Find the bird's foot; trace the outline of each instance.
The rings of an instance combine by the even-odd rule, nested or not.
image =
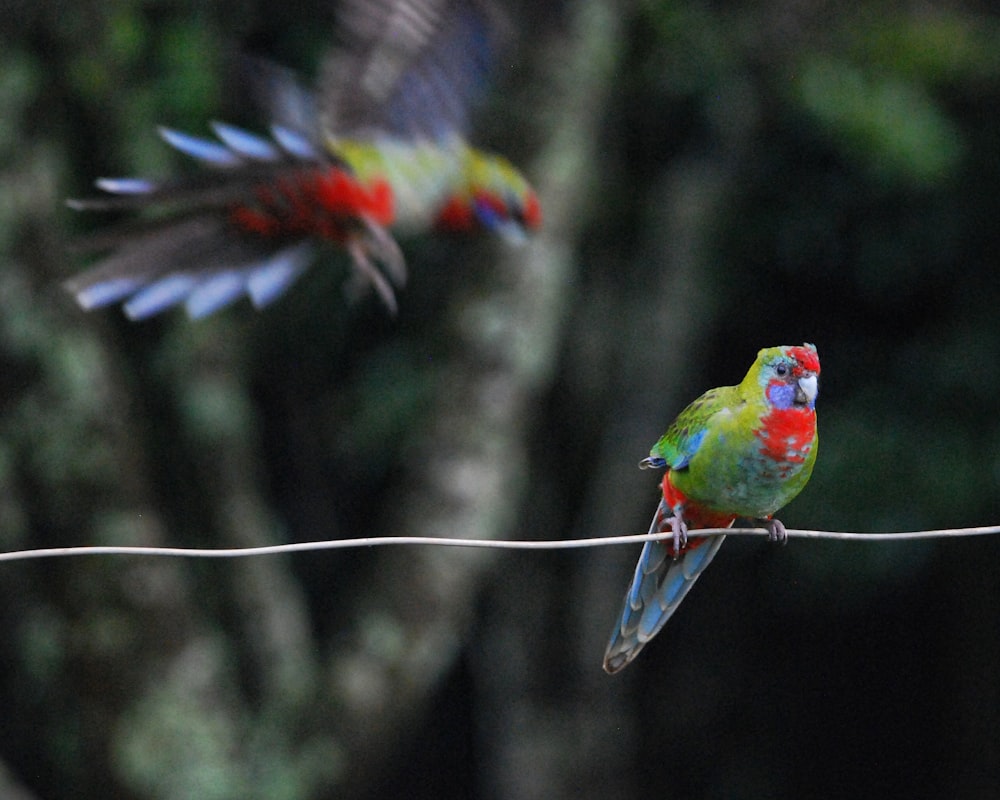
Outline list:
[[[686,524],[683,519],[679,514],[675,513],[669,520],[669,524],[673,533],[672,546],[672,557],[674,560],[678,559],[686,546],[688,541],[688,529]]]
[[[374,231],[379,230],[378,226],[370,226],[368,237],[354,236],[347,239],[345,245],[353,260],[354,271],[345,285],[345,293],[352,302],[362,296],[368,287],[373,288],[392,315],[396,315],[398,308],[392,284],[386,274],[393,278],[399,286],[405,279],[405,264],[395,242],[384,232],[385,239],[376,236]],[[385,275],[380,267],[384,267]]]
[[[782,544],[787,544],[788,538],[787,530],[781,521],[777,519],[772,518],[758,521],[768,532],[768,538],[770,542],[776,542]]]

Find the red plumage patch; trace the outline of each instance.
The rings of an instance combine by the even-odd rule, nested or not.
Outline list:
[[[523,213],[523,221],[526,227],[533,230],[540,227],[542,219],[542,215],[540,203],[537,196],[534,192],[530,192],[526,198]]]
[[[797,361],[799,366],[802,371],[808,370],[819,374],[820,370],[820,366],[817,352],[810,348],[799,346],[788,348],[789,355]]]
[[[255,204],[234,206],[230,211],[230,221],[245,232],[268,237],[315,235],[342,243],[361,218],[379,225],[390,225],[394,218],[394,200],[391,188],[385,180],[377,179],[366,185],[349,172],[335,166],[325,170],[302,170],[283,177],[273,185],[261,185],[255,189]]]
[[[467,202],[463,202],[461,198],[453,195],[442,207],[435,222],[435,227],[439,230],[449,232],[467,231],[472,229],[474,221],[472,209]]]
[[[736,519],[735,515],[721,513],[703,508],[689,500],[670,480],[670,469],[665,473],[662,483],[663,498],[671,509],[682,509],[682,516],[689,530],[730,527]],[[686,545],[680,548],[680,552],[687,552],[695,549],[708,541],[709,537],[695,537],[690,539]],[[657,532],[663,532],[669,529],[668,517],[657,518]],[[674,548],[670,543],[665,541],[670,556],[675,557]]]
[[[785,409],[774,408],[762,418],[760,428],[754,430],[754,434],[762,443],[762,452],[767,458],[780,463],[799,464],[804,462],[815,438],[816,424],[816,415],[814,409],[792,407]]]

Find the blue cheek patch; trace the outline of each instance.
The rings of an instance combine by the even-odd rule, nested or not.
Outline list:
[[[496,229],[503,219],[501,214],[493,203],[477,198],[473,203],[476,216],[487,231]]]
[[[795,392],[795,386],[788,384],[775,381],[768,386],[766,393],[769,402],[773,406],[779,409],[786,409],[791,408],[794,402]]]

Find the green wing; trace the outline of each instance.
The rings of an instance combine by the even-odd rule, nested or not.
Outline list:
[[[639,464],[644,468],[653,468],[667,466],[675,470],[684,469],[698,450],[708,431],[709,420],[719,411],[732,404],[738,397],[738,387],[728,386],[709,390],[685,408],[672,423],[666,432],[651,449],[649,457]]]

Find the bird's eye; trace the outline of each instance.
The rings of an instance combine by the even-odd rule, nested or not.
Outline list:
[[[776,366],[775,371],[778,376],[783,377],[787,375],[789,371],[788,365],[784,363],[780,363]]]

